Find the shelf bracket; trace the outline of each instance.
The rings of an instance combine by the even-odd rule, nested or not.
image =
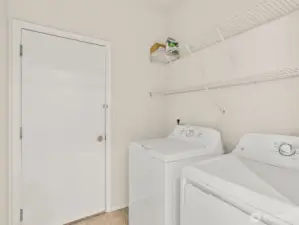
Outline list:
[[[231,64],[232,68],[232,72],[234,75],[234,71],[235,61],[233,57],[227,49],[228,58]],[[225,39],[222,32],[221,31],[219,27],[216,27],[216,29],[218,36],[219,36],[222,43],[225,42]]]
[[[193,53],[189,45],[186,45],[186,48],[188,52],[192,57]]]
[[[170,58],[166,53],[165,56],[169,64],[171,63],[171,59]]]
[[[222,114],[224,115],[226,113],[225,109],[224,109],[221,107],[219,105],[216,101],[214,97],[212,95],[208,86],[207,85],[203,85],[204,89],[206,92],[208,98],[216,107],[221,113]],[[202,67],[199,68],[199,69],[201,73],[203,78],[205,77],[205,75],[204,71]]]
[[[221,113],[222,114],[224,115],[226,112],[226,110],[224,108],[220,107],[220,106],[216,101],[213,96],[211,96],[210,90],[207,85],[204,85],[204,89],[206,90],[208,97],[210,100],[216,107]]]
[[[219,27],[216,27],[216,31],[218,35],[219,36],[221,41],[224,42],[225,40],[225,39]]]

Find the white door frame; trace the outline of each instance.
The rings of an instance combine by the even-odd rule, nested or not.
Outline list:
[[[20,138],[21,116],[21,65],[20,48],[22,37],[22,30],[24,29],[46,34],[70,39],[106,47],[106,103],[109,106],[106,112],[106,136],[108,137],[106,141],[106,178],[106,194],[106,211],[111,211],[111,173],[110,168],[111,163],[110,159],[111,151],[111,130],[110,126],[111,116],[111,43],[96,38],[92,38],[52,28],[50,28],[14,19],[10,21],[9,42],[10,40],[9,53],[9,109],[8,113],[9,117],[9,132],[8,136],[9,140],[8,153],[9,166],[8,199],[8,214],[9,225],[20,225],[21,194],[20,190],[21,176],[21,142]]]

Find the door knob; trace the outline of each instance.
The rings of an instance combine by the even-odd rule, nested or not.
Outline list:
[[[102,135],[100,136],[98,136],[97,141],[99,142],[103,142],[104,138]]]

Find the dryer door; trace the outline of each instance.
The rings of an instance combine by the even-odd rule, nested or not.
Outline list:
[[[181,203],[181,225],[196,225],[200,224],[219,225],[219,224],[224,225],[240,224],[245,225],[266,225],[255,218],[249,216],[233,206],[218,199],[211,195],[206,194],[192,185],[191,184],[187,184],[184,189],[182,194],[184,195],[183,200]]]

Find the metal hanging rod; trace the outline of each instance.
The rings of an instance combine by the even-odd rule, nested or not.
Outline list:
[[[261,0],[261,2],[248,10],[244,13],[237,14],[233,16],[224,22],[219,24],[214,27],[206,34],[207,38],[204,40],[202,40],[202,44],[192,50],[195,52],[200,51],[210,46],[221,42],[227,39],[243,33],[250,30],[262,25],[278,19],[287,15],[299,9],[299,0]]]
[[[151,96],[159,95],[166,96],[182,94],[204,91],[209,90],[213,90],[232,87],[248,85],[255,84],[264,83],[268,82],[281,80],[293,78],[299,78],[299,68],[285,68],[287,69],[282,69],[280,70],[262,74],[240,78],[231,79],[223,81],[215,82],[204,84],[199,85],[199,86],[176,90],[169,91],[151,92],[148,94]]]

